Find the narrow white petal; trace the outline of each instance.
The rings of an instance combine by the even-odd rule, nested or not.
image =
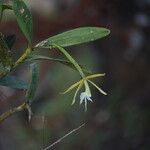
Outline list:
[[[80,102],[80,106],[82,104],[84,99],[81,99]]]
[[[87,97],[87,101],[88,100],[92,102],[94,101],[89,97]]]
[[[81,82],[82,81],[79,81],[69,87],[66,91],[62,92],[61,94],[65,94],[71,91],[78,86]]]
[[[93,82],[89,80],[88,80],[91,84],[99,90],[102,94],[107,95],[107,93],[105,92]]]
[[[81,82],[76,91],[74,95],[73,101],[72,102],[72,106],[75,102],[77,94],[81,88],[83,84],[83,82]]]
[[[91,91],[88,83],[87,80],[84,80],[85,90],[85,95],[89,96],[90,98],[91,96]]]
[[[86,96],[85,92],[82,92],[80,95],[80,100],[83,100]]]
[[[86,79],[98,78],[97,77],[105,76],[105,73],[101,74],[96,74],[88,76],[87,75]]]
[[[85,113],[87,110],[87,100],[85,98]]]

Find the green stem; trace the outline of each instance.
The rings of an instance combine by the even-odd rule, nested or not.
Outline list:
[[[28,105],[27,103],[24,103],[22,104],[17,107],[11,109],[4,113],[0,115],[0,122],[2,122],[9,117],[16,113],[24,110],[25,109],[27,109]]]
[[[24,54],[23,52],[23,54],[15,63],[13,67],[13,69],[23,62],[32,51],[33,49],[30,47],[28,47],[25,52]]]
[[[91,96],[91,92],[89,86],[87,82],[86,77],[82,70],[82,69],[79,65],[69,53],[63,48],[55,44],[53,44],[53,47],[56,48],[62,52],[66,57],[75,67],[79,72],[81,76],[84,80],[85,89],[87,94],[89,95],[87,96]]]

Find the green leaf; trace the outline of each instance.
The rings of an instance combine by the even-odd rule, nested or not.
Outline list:
[[[2,6],[3,10],[7,9],[12,10],[12,6],[8,4],[0,4]]]
[[[0,21],[1,21],[4,10],[8,9],[11,10],[12,10],[12,6],[7,4],[2,4],[2,2],[0,2]]]
[[[1,3],[0,5],[0,21],[1,21],[3,13],[3,9]]]
[[[9,48],[10,50],[14,44],[16,40],[16,36],[14,35],[7,35],[9,36],[4,36],[4,40],[7,45]]]
[[[20,28],[24,34],[27,39],[30,45],[32,42],[32,33],[33,35],[32,31],[33,33],[32,24],[33,24],[32,21],[32,17],[30,12],[23,0],[13,0],[13,4],[12,7],[16,16],[17,20],[18,23]]]
[[[30,86],[29,87],[26,94],[27,102],[30,103],[31,103],[34,98],[36,91],[38,82],[38,78],[39,70],[38,65],[36,63],[32,63],[30,66],[30,70],[32,75],[31,78]]]
[[[47,60],[51,61],[58,62],[67,66],[71,68],[76,70],[76,69],[72,63],[68,61],[61,59],[54,58],[40,55],[31,55],[25,60],[28,61],[43,60]],[[81,64],[80,66],[84,72],[89,73],[90,73],[92,72],[83,66]]]
[[[10,50],[5,41],[2,34],[0,32],[0,62],[6,70],[10,70],[10,69],[13,64]]]
[[[54,44],[58,45],[62,47],[66,47],[79,44],[89,42],[94,41],[100,38],[107,36],[110,32],[111,31],[105,28],[95,27],[81,27],[79,28],[78,28],[62,33],[49,38],[48,39],[41,42],[34,47],[48,48]]]
[[[0,79],[0,85],[2,86],[6,86],[17,89],[21,90],[25,90],[29,87],[28,86],[27,82],[24,81],[17,78],[18,77],[12,76],[7,76]]]
[[[4,73],[5,72],[5,68],[4,68],[2,63],[0,61],[0,75]]]

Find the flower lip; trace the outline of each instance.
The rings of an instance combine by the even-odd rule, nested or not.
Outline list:
[[[86,101],[87,103],[87,100],[93,102],[90,95],[89,97],[86,92],[82,92],[80,95],[80,104],[84,102],[82,101]]]
[[[93,102],[93,100],[91,98],[92,94],[91,96],[91,91],[89,87],[88,82],[92,84],[98,91],[104,95],[107,95],[106,91],[105,93],[98,85],[96,85],[93,81],[89,80],[95,78],[103,76],[106,74],[92,74],[94,75],[90,75],[84,78],[70,86],[67,90],[62,93],[63,94],[65,94],[71,91],[75,88],[77,87],[77,89],[74,95],[73,101],[72,102],[72,106],[75,103],[77,94],[82,87],[84,83],[85,87],[85,91],[80,93],[80,106],[83,102],[85,106],[85,111],[87,111],[87,105],[88,101]]]
[[[86,91],[84,93],[83,91],[80,95],[80,103],[81,105],[84,101],[85,109],[86,112],[87,110],[87,101],[93,102],[91,98],[91,94],[90,97]]]

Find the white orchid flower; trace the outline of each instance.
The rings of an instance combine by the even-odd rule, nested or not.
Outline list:
[[[93,102],[90,95],[89,97],[86,92],[82,92],[80,95],[80,104],[84,103],[85,105],[85,111],[87,111],[87,103],[88,101]]]
[[[88,79],[90,79],[100,77],[106,75],[104,74],[96,74],[88,76],[83,79],[82,79],[69,87],[66,91],[61,94],[65,94],[71,91],[75,88],[77,87],[77,89],[74,95],[73,102],[72,100],[72,105],[75,103],[76,99],[76,97],[79,91],[82,87],[84,84],[85,86],[85,91],[83,92],[81,92],[80,97],[80,104],[84,103],[85,107],[85,111],[87,111],[87,105],[88,101],[93,102],[93,100],[91,98],[92,94],[91,96],[91,92],[89,86],[86,86],[86,84],[88,85],[87,81],[88,82],[91,83],[98,91],[104,95],[107,95],[107,93],[105,92],[92,81]]]
[[[106,93],[99,87],[94,83],[93,82],[88,79],[90,79],[106,75],[104,74],[97,74],[91,75],[86,77],[82,69],[72,56],[62,47],[56,44],[52,44],[52,47],[55,48],[56,48],[71,62],[79,73],[82,79],[71,86],[62,94],[64,94],[72,90],[77,87],[77,89],[74,95],[73,101],[72,102],[72,106],[75,103],[76,99],[76,97],[79,91],[82,88],[83,84],[85,88],[85,92],[82,92],[80,96],[80,105],[83,101],[85,104],[85,112],[87,109],[87,101],[92,101],[91,98],[91,92],[88,82],[89,82],[95,87],[103,94],[106,95]]]

